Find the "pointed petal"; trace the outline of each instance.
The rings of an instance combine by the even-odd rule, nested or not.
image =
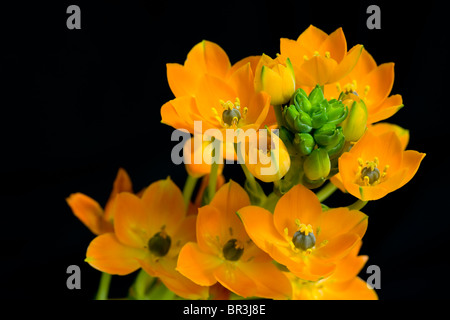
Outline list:
[[[389,97],[382,102],[378,107],[374,109],[369,112],[368,117],[367,124],[369,124],[384,120],[392,116],[404,106],[402,100],[402,96],[397,94]]]
[[[243,225],[236,213],[242,208],[250,205],[250,200],[246,191],[237,183],[232,180],[224,185],[218,190],[210,204],[212,206],[218,209],[219,212],[224,216],[222,221],[226,223],[227,228],[232,228],[231,232],[234,238],[244,241],[249,240]]]
[[[400,188],[412,179],[416,173],[422,161],[426,155],[425,153],[420,153],[416,151],[410,150],[408,150],[403,153],[403,166],[406,167],[406,172],[402,181],[399,186]]]
[[[345,290],[333,290],[334,288],[332,286],[328,287],[326,285],[324,292],[323,299],[326,300],[379,300],[375,290],[368,287],[367,283],[363,280],[361,278],[355,277],[348,286]]]
[[[185,245],[181,250],[178,258],[177,269],[180,273],[199,285],[208,286],[215,284],[217,281],[214,276],[214,272],[223,262],[216,256],[203,252],[196,243],[190,242]]]
[[[239,265],[241,269],[247,276],[253,280],[256,285],[256,290],[255,295],[259,297],[273,299],[278,299],[282,300],[290,298],[292,294],[292,288],[290,283],[286,276],[271,262],[260,263],[253,261],[246,263],[240,263]]]
[[[230,263],[223,263],[213,272],[216,279],[225,287],[231,291],[245,298],[255,296],[256,289],[255,284],[237,265]]]
[[[185,97],[177,98],[173,100],[166,102],[161,108],[161,122],[170,126],[176,129],[183,129],[187,130],[191,133],[193,133],[193,116],[198,112],[195,103],[195,98],[186,96]]]
[[[104,212],[98,202],[84,194],[80,193],[74,193],[69,196],[66,200],[72,211],[77,218],[96,235],[100,235],[100,234],[113,231],[113,227],[111,223],[107,222],[104,218]]]
[[[317,257],[322,261],[327,261],[331,262],[339,260],[346,256],[350,252],[354,245],[355,245],[362,239],[355,233],[345,233],[338,236],[331,240],[325,245],[315,250],[313,254]]]
[[[369,127],[369,130],[375,134],[376,135],[380,135],[389,132],[395,132],[395,133],[400,140],[401,142],[402,148],[405,150],[408,144],[410,136],[409,131],[409,130],[403,128],[395,124],[384,122],[380,123],[378,123]]]
[[[367,229],[368,221],[368,216],[361,212],[356,210],[350,210],[345,207],[340,208],[336,208],[325,211],[321,215],[318,223],[319,227],[316,236],[316,243],[320,243],[325,240],[331,240],[336,237],[348,233],[356,233],[361,238],[363,237]]]
[[[199,73],[208,73],[212,75],[224,78],[227,73],[228,69],[231,67],[229,59],[226,53],[220,46],[215,43],[209,41],[203,40],[203,41],[194,46],[188,54],[184,65],[192,72]]]
[[[113,233],[106,233],[95,238],[90,244],[87,250],[86,257],[86,261],[93,267],[99,270],[110,274],[125,275],[135,271],[140,268],[140,266],[137,259],[141,259],[146,255],[144,250],[129,247],[121,243]]]
[[[334,70],[333,73],[328,80],[328,83],[331,83],[336,82],[343,78],[351,72],[357,63],[362,51],[363,47],[362,45],[355,45],[347,54]]]
[[[289,240],[285,239],[276,229],[273,223],[273,215],[268,211],[260,207],[254,206],[250,206],[242,208],[237,212],[242,221],[249,236],[256,245],[262,250],[271,256],[275,260],[280,263],[286,265],[296,263],[294,253],[289,244]]]
[[[368,110],[369,114],[381,104],[389,95],[392,89],[394,81],[394,63],[384,63],[379,66],[366,75],[362,81],[365,86],[369,86],[368,94],[364,97]]]
[[[149,214],[144,208],[142,201],[135,194],[124,192],[117,195],[115,203],[114,226],[115,233],[119,241],[125,245],[136,248],[144,248],[147,244],[148,240],[158,231],[157,226],[152,227],[151,219],[149,219]]]
[[[192,300],[199,300],[197,299],[205,300],[209,297],[209,287],[199,285],[187,278],[177,271],[174,268],[170,276],[164,275],[159,276],[159,278],[169,290],[182,298]]]
[[[302,185],[297,185],[292,188],[278,200],[273,216],[274,226],[280,235],[284,235],[284,229],[288,227],[288,233],[291,238],[297,230],[296,220],[306,225],[311,224],[314,229],[317,225],[318,219],[322,211],[320,203],[316,195],[310,190]]]
[[[194,72],[179,64],[175,63],[166,63],[167,73],[167,77],[170,88],[175,97],[189,96],[193,96],[195,93],[199,78],[199,74]]]
[[[226,222],[225,215],[222,215],[218,209],[211,205],[207,205],[198,209],[198,213],[196,229],[196,236],[198,245],[202,251],[215,255],[220,255],[224,245],[229,238],[229,231]]]
[[[322,54],[329,52],[330,54],[330,58],[335,60],[336,62],[340,63],[345,56],[347,52],[347,44],[345,36],[343,32],[342,28],[339,28],[332,33],[331,33],[321,45],[318,51]]]
[[[353,69],[349,74],[348,76],[352,77],[353,76],[357,79],[361,79],[362,76],[367,74],[369,73],[376,68],[377,68],[377,65],[371,54],[364,48],[362,49],[361,55],[356,65]]]
[[[325,33],[325,32],[318,28],[312,25],[311,25],[297,38],[297,42],[313,51],[318,50],[318,49],[323,42],[328,38],[328,34]]]
[[[122,192],[126,192],[133,193],[132,183],[130,178],[127,172],[123,168],[119,168],[117,175],[113,184],[113,189],[107,202],[105,208],[105,219],[108,221],[112,221],[114,217],[113,218],[113,213],[112,206],[116,197],[118,193]]]
[[[171,236],[177,229],[179,225],[183,220],[185,216],[185,207],[183,197],[181,192],[177,185],[169,178],[153,182],[144,192],[142,199],[142,206],[147,214],[147,218],[151,223],[150,229],[151,231],[164,229]]]

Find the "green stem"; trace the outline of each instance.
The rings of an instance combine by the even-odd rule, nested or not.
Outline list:
[[[208,193],[208,197],[210,201],[212,200],[215,194],[217,181],[218,169],[218,164],[215,162],[214,161],[211,165],[211,170],[209,176]]]
[[[183,189],[183,197],[186,209],[187,208],[188,208],[194,189],[195,189],[198,178],[196,178],[190,175],[188,175]]]
[[[257,190],[256,183],[256,181],[254,177],[248,169],[245,164],[241,163],[241,166],[247,180],[249,184],[252,188],[253,190]]]
[[[108,299],[108,295],[111,279],[112,275],[104,272],[102,272],[100,280],[99,288],[97,292],[96,299],[97,300],[106,300]]]
[[[283,126],[284,122],[283,123],[282,109],[282,105],[275,105],[274,108],[274,110],[278,126],[278,128],[282,128],[280,127]]]
[[[365,201],[358,199],[356,202],[351,205],[348,206],[348,209],[353,210],[361,210],[368,202],[369,201]]]
[[[322,202],[324,201],[330,196],[338,189],[333,183],[329,182],[320,190],[320,191],[316,193],[316,195],[318,198],[320,202]]]

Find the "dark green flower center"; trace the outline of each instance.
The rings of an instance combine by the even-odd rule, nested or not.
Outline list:
[[[378,168],[368,166],[370,167],[364,167],[361,171],[361,178],[364,180],[362,181],[366,181],[371,185],[380,179],[380,172]]]
[[[244,251],[243,245],[242,244],[239,240],[235,239],[231,239],[224,245],[223,250],[223,254],[226,260],[235,261],[239,260],[242,255]]]
[[[294,235],[292,239],[294,246],[298,249],[305,251],[312,248],[315,245],[316,239],[312,231],[308,230],[303,230],[303,227],[302,229],[297,231]]]
[[[168,252],[170,248],[171,244],[171,238],[163,231],[156,233],[148,242],[148,248],[150,252],[156,256],[161,257],[165,256]]]
[[[235,108],[231,108],[233,109],[228,109],[223,111],[222,116],[223,121],[230,126],[234,125],[238,125],[237,124],[241,118],[241,114],[239,110]]]

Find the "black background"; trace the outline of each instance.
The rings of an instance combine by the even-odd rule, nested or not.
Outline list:
[[[448,238],[449,214],[446,202],[448,175],[446,124],[449,106],[444,85],[448,83],[447,15],[442,4],[432,2],[352,1],[225,1],[198,3],[193,1],[173,2],[143,1],[63,1],[5,4],[0,7],[0,76],[2,80],[0,100],[0,196],[1,292],[6,298],[57,299],[92,299],[97,289],[100,273],[84,262],[86,248],[94,236],[72,214],[64,199],[72,192],[83,192],[105,205],[119,166],[127,170],[137,191],[154,181],[170,176],[182,188],[185,177],[184,167],[171,163],[170,152],[175,143],[169,140],[173,129],[160,123],[160,107],[173,96],[167,83],[165,64],[169,62],[183,63],[190,48],[204,39],[218,43],[228,54],[232,64],[249,55],[265,53],[274,57],[279,50],[279,38],[284,37],[294,39],[311,24],[329,33],[342,26],[349,46],[362,43],[378,63],[395,62],[395,81],[392,94],[402,94],[405,107],[389,120],[410,130],[411,138],[408,148],[427,153],[417,175],[404,187],[378,201],[369,203],[363,211],[369,215],[369,227],[360,253],[369,255],[368,265],[378,265],[381,269],[381,288],[378,292],[380,299],[448,299]],[[68,290],[66,269],[71,264],[80,265],[82,274],[81,290]],[[133,279],[133,275],[112,278],[111,297],[124,297]],[[81,30],[67,30],[67,8],[72,3],[81,7]],[[375,3],[381,8],[381,30],[368,30],[366,8]],[[227,166],[224,172],[227,177],[242,182],[243,174],[233,166]],[[354,198],[337,194],[327,203],[348,206]],[[361,278],[368,278],[364,268]]]

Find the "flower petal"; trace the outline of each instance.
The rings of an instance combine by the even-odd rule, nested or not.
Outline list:
[[[404,106],[402,100],[402,96],[397,94],[389,97],[383,101],[380,105],[369,112],[368,117],[367,123],[369,124],[384,120],[392,116]]]
[[[298,68],[298,72],[296,74],[295,72],[297,87],[298,85],[315,86],[316,84],[321,85],[325,85],[326,83],[330,83],[330,79],[338,65],[334,59],[328,58],[321,56],[313,56],[307,60]]]
[[[318,223],[319,227],[316,236],[316,243],[320,243],[325,240],[330,240],[345,233],[356,233],[361,238],[363,237],[367,229],[368,221],[368,216],[361,212],[356,210],[350,210],[345,207],[340,208],[335,208],[322,212]]]
[[[66,200],[68,204],[77,218],[96,235],[99,235],[104,233],[113,231],[113,225],[104,219],[104,212],[98,202],[84,194],[80,193],[74,193],[69,196]]]
[[[315,250],[313,254],[317,257],[322,261],[327,262],[327,261],[332,262],[339,260],[346,256],[351,250],[361,239],[357,233],[345,233],[338,236],[332,239],[325,245]]]
[[[259,297],[273,299],[287,299],[291,297],[292,293],[292,288],[287,278],[273,263],[269,262],[259,263],[253,260],[247,263],[239,263],[240,268],[247,276],[253,280],[256,285],[256,290],[255,295]]]
[[[348,74],[350,73],[357,63],[362,51],[363,47],[362,45],[355,45],[346,55],[343,59],[334,70],[333,73],[328,80],[328,83],[331,83],[336,82],[343,78]]]
[[[340,63],[345,56],[347,52],[347,43],[342,28],[338,28],[328,36],[324,42],[320,46],[319,50],[318,50],[321,54],[325,54],[326,52],[330,52],[330,58],[335,60],[336,62]]]
[[[247,276],[237,265],[233,263],[224,263],[217,268],[213,271],[214,275],[217,280],[221,284],[226,288],[240,296],[245,298],[255,296],[256,292],[256,287],[254,281]]]
[[[411,180],[416,173],[422,161],[426,155],[425,153],[420,153],[416,151],[412,150],[408,150],[403,153],[403,165],[406,169],[406,171],[403,179],[399,186],[399,188],[401,187]]]
[[[182,65],[175,63],[166,64],[167,73],[167,77],[170,88],[175,97],[189,96],[193,96],[195,93],[199,78],[199,74],[191,71]]]
[[[213,255],[218,255],[221,253],[223,246],[228,240],[230,234],[227,228],[226,220],[219,210],[213,206],[207,205],[198,209],[198,213],[196,229],[197,242],[200,249]]]
[[[107,202],[105,206],[105,220],[112,222],[113,218],[113,213],[112,206],[116,197],[118,193],[122,192],[126,192],[133,193],[132,183],[130,178],[127,172],[123,168],[119,168],[117,175],[113,184],[113,189]]]
[[[163,228],[169,235],[174,233],[186,215],[184,202],[182,194],[180,190],[174,182],[169,178],[153,182],[144,192],[142,199],[142,205],[147,215],[147,219],[150,223],[148,231],[156,232]]]
[[[144,208],[143,204],[140,198],[133,194],[124,192],[117,195],[115,203],[114,226],[116,236],[120,242],[131,247],[140,248],[144,248],[150,238],[156,231],[157,227],[151,228],[151,221],[147,212]]]
[[[243,225],[236,213],[242,208],[250,205],[250,200],[246,191],[237,183],[232,180],[224,185],[219,189],[210,203],[210,205],[218,209],[218,210],[224,217],[220,219],[226,226],[228,228],[232,228],[231,232],[235,238],[240,240],[245,242],[248,238]]]
[[[302,185],[297,185],[292,188],[278,200],[273,216],[274,225],[279,234],[283,236],[286,228],[288,228],[288,233],[291,238],[297,230],[296,220],[306,225],[311,224],[314,229],[317,225],[318,219],[322,211],[322,208],[316,195],[309,189]]]
[[[302,33],[301,33],[297,39],[297,42],[301,44],[303,46],[308,48],[312,52],[318,49],[321,45],[329,36],[325,32],[318,28],[312,25],[311,25]]]
[[[184,65],[192,72],[199,74],[204,73],[208,73],[212,75],[224,78],[227,73],[228,69],[231,67],[229,59],[226,53],[220,46],[213,42],[203,40],[203,41],[194,46],[188,54]]]
[[[216,255],[213,255],[203,252],[196,243],[188,242],[181,250],[179,255],[176,269],[182,274],[196,283],[203,286],[209,286],[215,284],[217,281],[213,274],[215,269],[219,267],[222,262]]]
[[[368,114],[372,113],[372,109],[376,109],[388,96],[392,89],[394,81],[394,63],[384,63],[379,66],[364,77],[362,81],[364,86],[368,85],[370,89],[364,99],[366,103],[368,110]]]
[[[103,272],[120,275],[126,275],[135,271],[141,267],[137,259],[142,259],[145,255],[145,251],[143,250],[130,247],[123,244],[118,240],[114,233],[106,233],[95,238],[90,244],[87,250],[86,257],[86,261],[93,267]]]

